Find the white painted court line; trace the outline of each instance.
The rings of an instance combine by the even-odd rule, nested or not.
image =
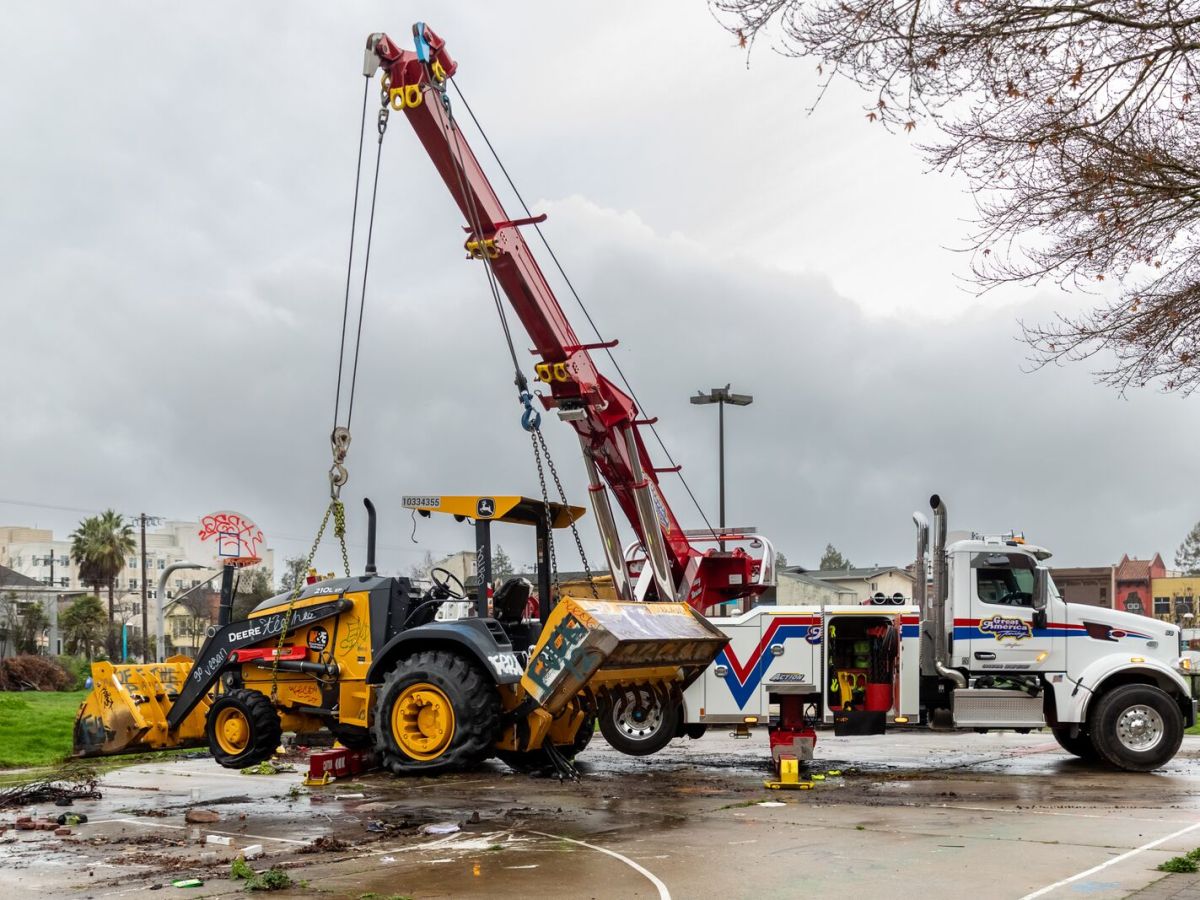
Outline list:
[[[264,836],[234,832],[220,831],[200,825],[178,825],[147,821],[135,818],[118,819],[106,820],[106,821],[154,827],[184,830],[193,827],[201,828],[207,833],[257,840],[273,841],[299,845],[306,845],[311,842],[271,836]]]
[[[1024,896],[1020,900],[1032,900],[1045,895],[1058,888],[1072,883],[1162,844],[1173,839],[1200,828],[1200,821],[1191,825],[1112,858],[1098,865],[1067,878],[1044,887]]]
[[[613,857],[629,866],[649,880],[657,890],[660,900],[671,900],[671,896],[665,884],[651,872],[633,860],[614,851],[578,840],[570,838],[532,830],[530,833],[579,845]],[[1196,827],[1200,827],[1199,823]]]
[[[1094,814],[1063,812],[1044,810],[1001,808],[952,804],[935,804],[932,808],[999,813],[1007,813],[1017,815],[1034,815],[1085,818],[1092,819],[1112,819],[1111,814]],[[1185,820],[1178,820],[1174,823],[1170,820],[1142,818],[1127,816],[1123,816],[1121,821],[1142,822],[1157,824],[1173,824]]]

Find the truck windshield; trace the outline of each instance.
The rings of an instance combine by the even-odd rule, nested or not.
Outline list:
[[[1007,553],[979,553],[972,556],[971,567],[976,573],[978,599],[985,603],[996,605],[1031,607],[1033,603],[1034,581],[1034,562],[1023,554]]]

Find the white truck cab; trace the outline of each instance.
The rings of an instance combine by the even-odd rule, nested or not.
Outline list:
[[[699,735],[707,725],[768,726],[774,755],[811,756],[817,724],[833,724],[838,734],[879,734],[888,726],[920,723],[934,727],[981,730],[1049,728],[1068,752],[1128,770],[1149,771],[1172,759],[1196,714],[1190,686],[1191,662],[1177,627],[1135,614],[1065,602],[1042,563],[1051,553],[1018,537],[975,535],[946,544],[946,508],[935,494],[931,590],[918,576],[911,605],[757,607],[737,617],[713,621],[731,640],[710,669],[684,692],[679,712],[665,718],[677,734]],[[925,572],[930,526],[917,512],[917,573]],[[630,723],[631,736],[654,742],[656,720]]]

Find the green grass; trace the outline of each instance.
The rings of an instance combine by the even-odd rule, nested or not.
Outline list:
[[[54,765],[65,760],[71,751],[74,719],[79,706],[88,691],[68,692],[0,692],[0,768],[10,768]]]
[[[1200,735],[1200,723],[1199,723],[1187,729],[1185,733],[1191,735]]]

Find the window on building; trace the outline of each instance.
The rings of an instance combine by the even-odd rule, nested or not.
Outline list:
[[[1154,612],[1157,614],[1170,614],[1171,608],[1171,597],[1154,597]]]
[[[132,604],[132,615],[136,616],[140,615],[141,609],[140,604],[136,602]]]
[[[157,561],[157,570],[161,571],[165,570],[166,562],[164,558],[159,558]]]
[[[128,580],[128,590],[136,590],[138,586],[138,582],[137,579],[132,579],[132,578]]]
[[[40,558],[35,555],[31,557],[31,561],[30,565],[34,568],[41,566]]]
[[[176,579],[174,583],[177,590],[182,590],[184,586],[184,582],[183,579]]]
[[[69,588],[71,585],[71,581],[69,577],[64,577],[60,579],[60,586],[64,588]]]
[[[64,555],[59,557],[58,564],[65,567],[70,565],[70,561],[68,555]]]
[[[150,590],[148,593],[148,598],[152,600],[157,600],[157,590]]]
[[[190,587],[194,588],[199,586],[200,582],[198,579],[192,579]]]

